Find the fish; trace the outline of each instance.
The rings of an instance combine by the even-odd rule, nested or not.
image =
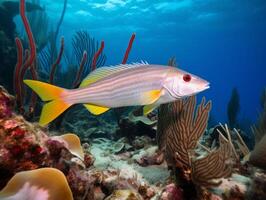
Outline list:
[[[41,126],[45,126],[55,119],[67,109],[74,104],[83,104],[93,115],[99,115],[107,111],[112,108],[131,106],[144,106],[143,113],[145,116],[161,104],[172,102],[178,99],[194,95],[209,88],[209,82],[197,76],[175,67],[160,65],[149,64],[146,62],[139,62],[141,63],[124,64],[113,66],[100,67],[89,74],[81,83],[78,89],[66,89],[35,80],[24,80],[24,83],[30,87],[41,99],[41,100],[46,102],[43,107],[40,118],[39,123]]]
[[[3,200],[58,200],[62,199],[67,200],[73,200],[73,195],[68,184],[67,180],[65,176],[62,172],[57,169],[53,168],[41,168],[32,170],[19,172],[14,175],[9,181],[5,187],[0,191],[0,199]]]

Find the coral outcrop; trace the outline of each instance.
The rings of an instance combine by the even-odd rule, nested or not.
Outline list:
[[[184,193],[183,194],[185,199],[203,198],[207,195],[204,190],[204,186],[206,188],[219,185],[221,182],[214,180],[220,178],[229,176],[233,170],[229,164],[231,156],[231,147],[227,139],[221,134],[219,136],[219,140],[220,148],[210,150],[198,142],[200,138],[203,134],[207,126],[209,112],[211,108],[211,102],[205,103],[205,99],[203,98],[196,111],[196,99],[194,96],[187,99],[174,102],[175,103],[169,104],[161,105],[159,112],[157,140],[159,144],[159,148],[163,150],[168,165],[172,168],[176,178],[177,185],[184,189]]]
[[[76,189],[76,182],[79,176],[75,173],[74,175],[69,175],[75,172],[82,173],[85,168],[90,166],[93,162],[90,162],[91,155],[85,152],[85,155],[84,155],[79,142],[79,139],[70,134],[56,137],[50,137],[45,129],[36,124],[32,124],[28,122],[21,116],[16,115],[13,111],[14,105],[14,97],[10,96],[1,86],[0,91],[0,110],[1,114],[0,119],[0,169],[1,175],[0,184],[0,188],[2,188],[6,185],[10,178],[18,172],[32,170],[45,167],[50,167],[57,168],[65,174],[67,178],[72,177],[72,179],[68,179],[70,188]],[[84,186],[82,195],[85,193],[86,187]],[[74,176],[76,181],[72,181]],[[86,185],[89,180],[86,179]]]

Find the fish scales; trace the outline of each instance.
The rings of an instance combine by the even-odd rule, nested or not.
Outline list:
[[[95,104],[109,107],[113,107],[133,105],[137,105],[141,104],[142,97],[143,93],[154,90],[160,90],[162,87],[162,81],[165,76],[167,71],[165,67],[158,67],[145,66],[133,68],[129,70],[123,71],[113,74],[108,77],[102,79],[91,85],[86,88],[82,88],[74,91],[68,95],[70,97],[66,97],[67,101],[70,101],[74,103],[82,103],[86,102],[95,103]]]

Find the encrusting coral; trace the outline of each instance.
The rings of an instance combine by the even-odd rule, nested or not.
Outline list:
[[[82,173],[81,169],[85,169],[86,167],[90,167],[87,162],[93,163],[87,158],[92,156],[83,151],[79,140],[76,135],[70,134],[54,137],[49,137],[45,130],[38,125],[29,123],[22,117],[17,115],[13,112],[14,106],[14,98],[10,95],[0,86],[0,113],[3,113],[0,116],[0,170],[1,176],[0,185],[0,189],[4,187],[13,175],[22,171],[35,170],[39,168],[48,167],[57,168],[69,177],[69,174],[75,171]],[[68,181],[71,189],[76,187],[75,182]],[[83,195],[85,192],[85,185],[84,187]],[[78,159],[74,159],[76,155]],[[46,175],[49,174],[49,169]],[[85,180],[86,184],[89,181]],[[75,176],[79,176],[76,173]],[[75,180],[79,180],[77,177]],[[59,180],[53,179],[55,181]]]

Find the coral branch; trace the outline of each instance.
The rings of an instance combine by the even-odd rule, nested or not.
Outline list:
[[[93,58],[93,61],[91,69],[92,71],[96,69],[96,63],[100,54],[101,54],[104,48],[104,41],[102,41],[101,44],[100,48],[95,54]]]
[[[30,56],[29,58],[24,65],[28,68],[29,67],[31,66],[36,56],[36,48],[34,38],[28,21],[25,12],[25,0],[20,0],[20,15],[22,19],[24,27],[25,27],[27,35],[29,41],[30,51]]]
[[[208,119],[208,115],[211,108],[211,102],[205,103],[204,97],[196,110],[196,97],[192,96],[187,99],[174,102],[174,103],[163,105],[160,107],[159,114],[158,127],[157,138],[161,140],[159,144],[160,148],[165,149],[166,157],[168,160],[168,164],[175,166],[176,160],[174,153],[177,152],[179,156],[179,162],[187,168],[190,168],[190,158],[189,151],[195,149],[198,141],[201,136],[204,132],[207,126]]]
[[[91,37],[87,31],[77,31],[72,39],[72,41],[73,53],[76,61],[79,65],[82,59],[84,51],[88,52],[87,53],[87,60],[85,64],[81,75],[81,79],[92,71],[92,68],[93,58],[95,54],[99,48],[98,46],[99,46],[98,42],[95,38]],[[97,59],[96,66],[96,67],[103,66],[105,62],[106,58],[106,57],[102,52]],[[72,63],[71,58],[66,58],[68,59],[67,63],[70,64]]]
[[[80,82],[81,76],[85,65],[87,61],[87,52],[85,51],[84,50],[83,55],[82,60],[81,60],[78,73],[77,74],[76,78],[73,84],[73,88],[79,87],[78,86]]]
[[[23,83],[23,79],[25,75],[28,68],[27,67],[25,64],[25,62],[29,59],[30,53],[28,49],[26,49],[24,55],[24,65],[23,63],[22,68],[20,74],[19,82],[21,93],[21,105],[22,106],[24,101],[25,93],[25,88]],[[21,107],[20,109],[22,114],[24,111],[22,110],[25,110]]]
[[[61,43],[60,50],[58,56],[56,60],[52,66],[51,73],[50,71],[49,83],[53,84],[55,72],[56,70],[56,68],[59,64],[61,60],[63,54],[64,48],[64,37],[61,38]]]
[[[214,181],[214,179],[218,179],[223,177],[227,177],[231,175],[232,171],[232,167],[229,162],[231,157],[232,151],[232,149],[229,141],[221,134],[219,134],[219,142],[220,146],[217,150],[213,150],[206,156],[202,158],[197,159],[192,162],[192,177],[193,181],[195,184],[207,187],[217,186],[222,183],[220,182],[222,181]]]
[[[20,74],[23,64],[23,48],[21,40],[19,38],[15,38],[15,40],[17,48],[17,63],[15,68],[14,79],[13,77],[14,85],[14,92],[16,93],[17,97],[17,101],[18,107],[20,107],[22,103],[21,94],[21,87]]]
[[[135,37],[135,33],[133,33],[131,37],[127,48],[123,59],[122,64],[126,64],[128,57],[132,47]]]

